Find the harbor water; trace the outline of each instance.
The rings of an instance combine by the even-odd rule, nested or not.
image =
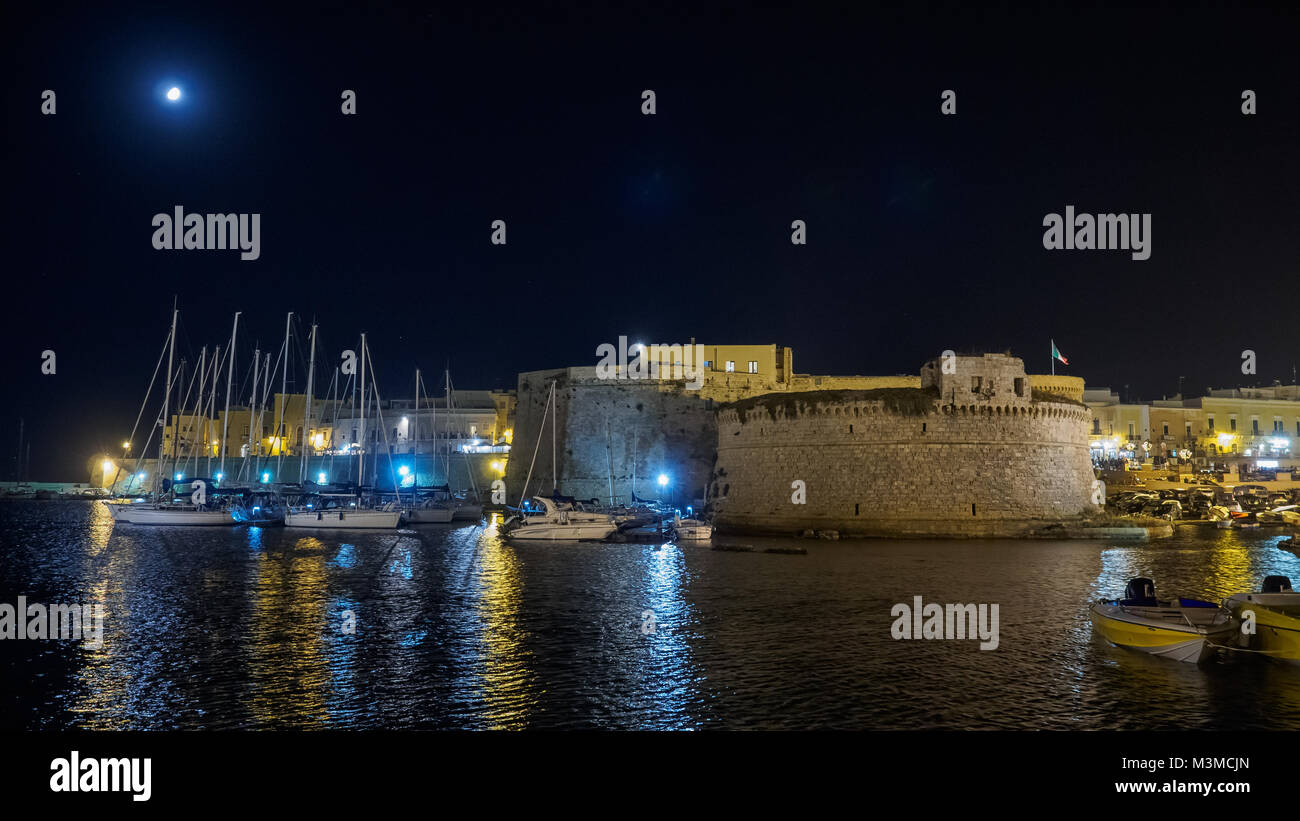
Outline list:
[[[1300,557],[1276,544],[1290,533],[1180,527],[1174,537],[1146,543],[1018,541],[821,541],[719,537],[711,544],[507,544],[491,524],[348,532],[246,527],[186,528],[115,525],[97,502],[0,502],[0,602],[103,605],[103,642],[26,639],[0,640],[0,725],[7,729],[1026,729],[1300,729],[1300,669],[1245,655],[1196,667],[1110,647],[1093,633],[1087,611],[1091,600],[1118,596],[1133,575],[1154,578],[1161,593],[1215,599],[1255,588],[1268,573],[1300,578]],[[999,605],[997,649],[981,651],[978,640],[894,639],[891,610],[920,596],[925,602]],[[806,548],[805,554],[763,552],[771,548]]]

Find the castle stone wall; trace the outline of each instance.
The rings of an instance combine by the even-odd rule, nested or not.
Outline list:
[[[952,372],[944,372],[941,359],[922,367],[921,387],[798,393],[751,398],[719,408],[717,460],[710,492],[719,531],[793,533],[807,529],[839,531],[843,535],[916,536],[1015,536],[1050,523],[1073,519],[1092,511],[1093,476],[1088,450],[1087,409],[1063,397],[1036,398],[1019,359],[1003,355],[958,358]],[[797,505],[797,480],[805,487],[805,502]]]

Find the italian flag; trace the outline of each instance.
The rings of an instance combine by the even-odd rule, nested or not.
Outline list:
[[[1068,365],[1068,361],[1065,356],[1060,353],[1053,340],[1051,342],[1051,355],[1054,360],[1058,360]]]

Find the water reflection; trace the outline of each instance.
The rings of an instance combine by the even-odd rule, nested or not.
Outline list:
[[[262,551],[252,554],[250,586],[252,602],[248,666],[251,688],[247,705],[256,726],[271,728],[307,728],[326,725],[325,703],[331,675],[324,663],[322,635],[326,627],[326,590],[327,572],[322,541],[308,537],[295,540],[285,552]]]
[[[638,700],[645,705],[643,722],[638,729],[684,729],[694,726],[688,707],[697,697],[694,686],[695,676],[688,639],[692,623],[692,614],[683,592],[689,580],[683,549],[670,543],[643,548],[640,552],[640,564],[643,571],[642,591],[644,606],[640,631],[643,638],[643,651],[636,659],[643,666],[636,678],[641,684]]]
[[[1090,601],[1118,596],[1132,576],[1151,576],[1162,593],[1216,599],[1257,587],[1264,574],[1300,575],[1300,556],[1278,547],[1279,532],[1180,528],[1175,538],[1142,544],[1067,542],[802,542],[752,539],[755,552],[714,551],[703,545],[509,544],[488,528],[433,525],[397,532],[341,533],[263,528],[154,528],[115,526],[99,504],[0,503],[0,580],[8,602],[21,592],[32,601],[104,604],[104,645],[96,650],[73,642],[4,642],[21,686],[6,691],[0,721],[5,727],[170,728],[784,728],[1300,728],[1300,671],[1256,658],[1238,658],[1197,668],[1115,648],[1096,637],[1087,612]],[[992,653],[961,642],[893,641],[889,607],[916,594],[930,601],[1001,603],[1001,643]],[[807,555],[763,554],[764,547],[807,547]],[[654,632],[642,632],[646,610],[654,615]]]
[[[531,656],[526,649],[528,634],[521,626],[519,611],[523,593],[519,560],[513,547],[492,533],[478,540],[475,573],[478,595],[476,607],[482,628],[478,645],[481,670],[480,696],[485,707],[483,719],[489,729],[522,729],[527,726],[528,712],[524,693],[530,673],[529,663]]]

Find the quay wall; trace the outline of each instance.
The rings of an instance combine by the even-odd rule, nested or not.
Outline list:
[[[1055,392],[1038,392],[1019,359],[1002,355],[960,358],[953,374],[941,374],[939,359],[923,367],[921,388],[825,391],[755,397],[718,408],[717,462],[709,490],[719,532],[792,534],[807,530],[833,530],[844,536],[970,537],[1025,536],[1054,523],[1077,521],[1096,510],[1088,436],[1089,415],[1083,405]],[[801,500],[795,482],[802,482],[806,493]]]

